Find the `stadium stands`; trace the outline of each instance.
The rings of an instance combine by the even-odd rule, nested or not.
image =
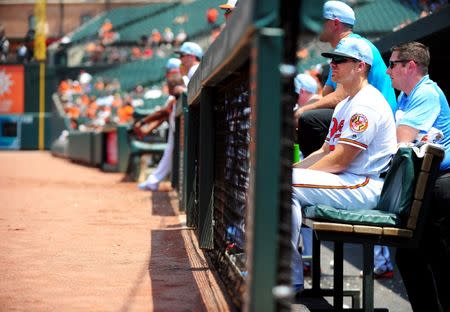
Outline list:
[[[83,25],[70,36],[72,42],[79,42],[94,39],[98,36],[98,31],[105,20],[110,20],[113,25],[114,29],[119,29],[129,24],[143,19],[147,19],[153,16],[157,16],[162,12],[178,5],[177,3],[154,3],[148,5],[136,7],[125,7],[114,9],[99,15]]]
[[[167,27],[171,27],[173,32],[176,33],[182,29],[185,30],[191,39],[203,34],[209,31],[209,25],[206,18],[206,10],[210,7],[216,7],[223,2],[219,0],[209,1],[202,1],[198,0],[190,3],[182,4],[172,7],[166,11],[156,16],[138,21],[134,23],[130,23],[127,27],[120,29],[120,42],[138,41],[142,35],[150,35],[151,30],[156,28],[161,30]],[[177,23],[176,17],[187,16],[185,23]],[[219,17],[218,22],[219,24],[223,22],[223,17]]]
[[[149,85],[160,84],[164,77],[164,72],[163,68],[167,61],[167,58],[158,58],[157,57],[147,60],[138,60],[118,65],[97,73],[94,77],[94,81],[99,77],[111,79],[116,78],[120,81],[121,87],[122,90],[129,91],[133,89],[138,85],[148,86]]]

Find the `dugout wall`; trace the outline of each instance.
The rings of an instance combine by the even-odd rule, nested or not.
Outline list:
[[[196,228],[199,237],[200,247],[209,250],[208,255],[218,271],[235,305],[247,311],[276,311],[290,310],[288,297],[277,296],[277,289],[290,283],[289,252],[290,224],[290,188],[292,145],[292,100],[290,96],[291,82],[296,71],[290,66],[294,64],[298,26],[294,21],[301,21],[302,26],[308,23],[308,28],[317,30],[315,23],[320,22],[323,2],[305,1],[298,3],[300,10],[288,2],[250,1],[242,1],[234,12],[224,31],[206,53],[199,68],[189,84],[188,103],[180,114],[179,186],[182,207],[186,208],[188,225]],[[376,44],[386,58],[391,45],[407,41],[418,40],[430,46],[432,57],[430,72],[433,77],[448,94],[448,81],[444,79],[446,73],[444,65],[449,57],[439,45],[448,40],[450,6],[441,11],[408,26],[383,38]]]
[[[295,57],[299,20],[310,23],[314,22],[314,15],[320,15],[322,2],[303,1],[295,3],[288,1],[240,1],[225,29],[205,54],[199,68],[189,83],[188,94],[188,104],[180,114],[179,159],[180,167],[179,185],[182,207],[187,208],[187,225],[196,228],[201,248],[209,250],[208,255],[218,271],[236,307],[248,311],[291,311],[289,292],[276,292],[290,286],[291,167],[292,163],[294,130],[292,109],[295,102],[293,94],[293,78],[296,74]]]

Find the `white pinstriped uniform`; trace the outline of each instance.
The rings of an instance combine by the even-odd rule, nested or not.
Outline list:
[[[384,180],[378,177],[380,173],[386,171],[391,157],[396,151],[396,128],[391,108],[381,93],[370,84],[363,88],[352,98],[348,97],[338,104],[334,112],[332,122],[326,140],[332,152],[337,144],[347,144],[363,149],[343,173],[335,174],[316,170],[293,168],[293,224],[292,243],[294,247],[293,265],[294,269],[293,284],[303,284],[303,267],[301,263],[301,257],[296,248],[298,243],[300,233],[302,212],[301,207],[306,205],[323,204],[337,208],[353,210],[374,208],[378,202]]]

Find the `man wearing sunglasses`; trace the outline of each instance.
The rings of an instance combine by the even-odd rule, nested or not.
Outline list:
[[[181,46],[179,50],[175,51],[175,53],[179,54],[179,58],[181,61],[182,68],[186,73],[186,75],[182,77],[187,87],[189,81],[197,69],[200,63],[201,59],[203,55],[203,51],[201,47],[197,44],[193,42],[184,42]]]
[[[300,253],[295,248],[300,236],[302,215],[302,207],[309,205],[321,204],[343,209],[373,209],[377,205],[384,181],[380,174],[387,171],[391,157],[396,151],[395,124],[391,108],[382,94],[373,86],[369,84],[367,77],[373,63],[373,56],[370,46],[362,39],[349,37],[342,40],[333,52],[321,54],[327,58],[331,58],[332,80],[340,84],[347,96],[337,105],[334,111],[327,137],[321,148],[311,154],[300,163],[294,164],[293,173],[293,224],[292,243],[294,248],[293,257],[293,277],[294,285],[303,284],[301,257]]]
[[[303,154],[307,156],[312,152],[318,149],[325,138],[330,123],[333,110],[337,104],[346,97],[345,91],[331,79],[332,72],[331,68],[326,82],[322,92],[323,98],[309,105],[304,106],[295,113],[299,123],[298,132],[299,144]],[[353,32],[353,26],[356,22],[355,14],[351,7],[340,1],[328,1],[324,4],[323,11],[323,15],[324,19],[322,32],[319,37],[320,41],[329,43],[334,48],[338,47],[342,39],[349,37],[362,38]],[[392,108],[393,113],[396,109],[396,102],[395,93],[390,80],[386,72],[386,66],[378,49],[368,40],[363,38],[369,45],[373,55],[373,62],[368,77],[368,81],[382,93]]]
[[[378,49],[368,40],[354,33],[353,32],[353,26],[356,22],[355,14],[351,7],[340,1],[328,1],[324,4],[323,11],[323,15],[324,19],[322,31],[319,37],[319,41],[327,42],[334,48],[339,47],[343,39],[348,38],[359,38],[363,40],[370,46],[373,57],[373,61],[368,76],[368,82],[381,92],[391,107],[392,111],[391,113],[395,112],[397,104],[394,90],[392,87],[391,81],[386,73],[386,66]],[[322,99],[308,105],[305,105],[296,111],[295,116],[298,121],[298,130],[297,134],[299,146],[304,156],[307,156],[319,148],[327,135],[334,109],[337,104],[347,96],[345,90],[338,84],[332,80],[333,66],[331,66],[329,74],[322,93]],[[393,275],[393,266],[390,260],[389,248],[376,245],[374,251],[374,273],[376,278],[391,278]],[[338,63],[340,61],[337,57],[334,62]]]
[[[401,92],[398,98],[398,109],[395,115],[397,127],[397,139],[399,143],[407,143],[425,141],[435,141],[443,146],[445,150],[445,156],[440,166],[440,172],[435,185],[432,207],[431,219],[423,235],[423,241],[418,249],[397,249],[396,260],[406,288],[412,307],[414,311],[450,311],[450,300],[446,285],[450,279],[450,154],[450,110],[448,102],[444,94],[437,84],[429,78],[428,71],[430,56],[428,48],[417,41],[393,46],[387,73],[391,77],[393,86]]]

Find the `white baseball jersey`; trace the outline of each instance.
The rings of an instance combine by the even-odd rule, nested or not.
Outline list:
[[[187,76],[189,80],[191,79],[195,72],[198,68],[200,64],[200,63],[193,65],[189,70]]]
[[[381,93],[371,85],[367,85],[362,89],[352,98],[348,97],[339,103],[335,109],[326,140],[330,146],[332,152],[337,144],[348,144],[363,149],[344,172],[367,176],[378,175],[382,172],[386,171],[391,157],[396,151],[396,129],[392,111],[389,105]]]
[[[396,152],[396,129],[391,108],[381,93],[371,85],[367,85],[352,98],[348,97],[339,103],[335,109],[327,138],[326,139],[332,152],[337,144],[348,144],[363,149],[345,171],[337,174],[317,170],[293,168],[292,227],[291,243],[293,247],[292,264],[292,279],[294,284],[303,284],[303,269],[301,256],[297,248],[300,235],[302,220],[302,206],[307,205],[322,204],[332,206],[339,209],[357,210],[362,209],[372,209],[377,205],[383,184],[383,179],[379,177],[380,173],[385,171],[388,167],[391,156]],[[311,240],[304,243],[311,244]]]

